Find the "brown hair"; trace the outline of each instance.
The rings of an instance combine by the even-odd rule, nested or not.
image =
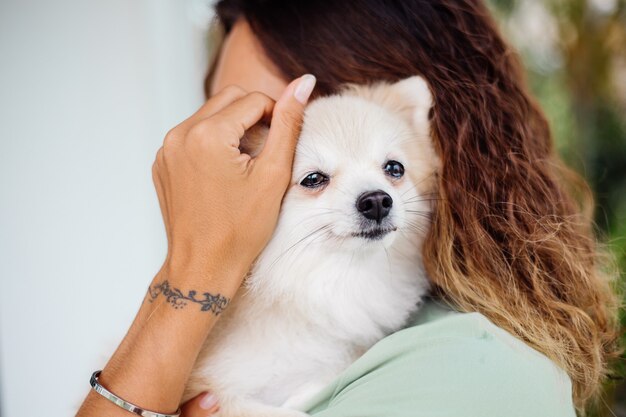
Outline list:
[[[549,126],[539,107],[528,94],[518,57],[503,40],[485,5],[479,0],[423,0],[401,1],[360,0],[342,1],[323,0],[300,2],[289,0],[221,0],[216,7],[219,18],[228,31],[239,16],[246,19],[269,57],[287,80],[312,72],[318,79],[316,94],[336,93],[344,82],[366,84],[380,80],[395,81],[420,73],[428,82],[433,94],[432,133],[442,164],[439,180],[440,198],[424,251],[425,265],[438,293],[464,311],[477,311],[549,357],[568,372],[573,382],[575,403],[581,412],[588,400],[595,397],[608,371],[609,360],[617,355],[617,319],[618,299],[610,282],[613,275],[594,238],[591,220],[592,198],[584,181],[562,165],[553,148]]]

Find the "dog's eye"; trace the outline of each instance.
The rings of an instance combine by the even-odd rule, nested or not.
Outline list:
[[[315,172],[308,175],[301,181],[300,185],[310,188],[314,188],[322,185],[328,182],[329,180],[328,176],[318,172]]]
[[[389,175],[393,177],[398,178],[402,177],[404,174],[404,167],[400,162],[392,160],[388,160],[383,169]]]

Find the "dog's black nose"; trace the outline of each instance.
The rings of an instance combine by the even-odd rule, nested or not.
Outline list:
[[[368,219],[374,220],[378,223],[380,223],[384,217],[388,215],[392,207],[393,201],[390,195],[380,189],[375,191],[365,192],[358,197],[356,203],[357,210],[361,213]]]

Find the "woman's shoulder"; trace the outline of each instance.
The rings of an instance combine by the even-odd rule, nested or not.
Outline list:
[[[411,318],[409,326],[379,341],[307,404],[307,410],[315,415],[329,417],[337,415],[384,416],[496,416],[533,416],[570,417],[575,416],[572,400],[571,381],[565,372],[544,355],[497,326],[480,313],[460,313],[434,300],[428,300],[417,314]]]

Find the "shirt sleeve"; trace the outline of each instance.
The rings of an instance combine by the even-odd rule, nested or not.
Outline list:
[[[351,367],[330,387],[328,401],[309,411],[315,417],[527,417],[575,417],[569,377],[548,358],[494,325],[481,315],[472,313],[438,323],[438,327],[416,331],[408,329],[395,334],[382,346],[374,346],[369,356],[360,358],[360,362]]]

